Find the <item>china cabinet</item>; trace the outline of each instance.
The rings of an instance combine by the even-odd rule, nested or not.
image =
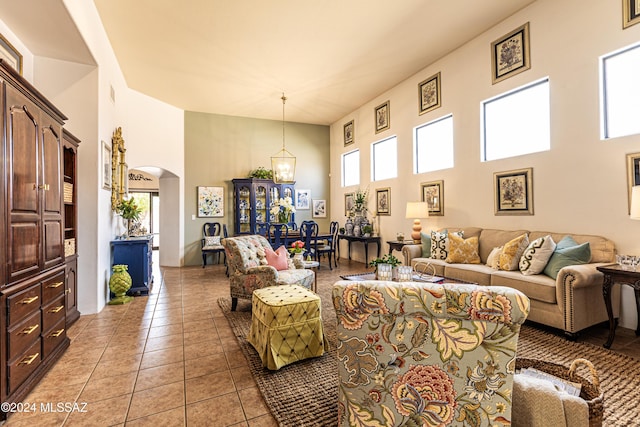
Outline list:
[[[67,118],[36,89],[4,61],[0,58],[0,130],[2,150],[0,181],[0,226],[3,238],[0,244],[0,328],[4,337],[0,342],[0,401],[4,403],[22,402],[29,393],[60,357],[71,342],[66,333],[66,285],[67,268],[64,247],[66,236],[64,191],[65,175],[63,124]],[[4,419],[7,414],[3,411],[0,415]]]
[[[77,169],[77,152],[80,140],[63,128],[63,193],[64,215],[64,247],[66,271],[65,276],[66,324],[68,327],[78,319],[80,314],[77,308],[77,279],[78,275],[77,270],[78,260],[77,247],[77,223],[78,213],[77,204],[78,200]]]
[[[280,198],[290,197],[294,205],[295,184],[277,184],[268,179],[246,178],[241,179],[233,179],[234,191],[234,214],[235,218],[234,231],[234,235],[251,234],[266,234],[269,224],[277,221],[276,217],[270,213],[271,207],[278,202]],[[295,213],[291,217],[289,225],[295,224]]]

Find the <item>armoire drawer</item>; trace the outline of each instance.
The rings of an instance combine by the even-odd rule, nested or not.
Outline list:
[[[42,330],[46,332],[62,319],[64,319],[66,314],[65,305],[65,297],[63,293],[62,295],[48,305],[42,307]]]
[[[8,297],[7,296],[8,319],[8,326],[10,327],[29,315],[37,311],[39,312],[41,301],[41,286],[39,283]]]
[[[42,359],[41,348],[41,340],[40,338],[26,351],[18,357],[10,361],[8,366],[9,386],[9,393],[16,389],[40,364]]]
[[[52,277],[45,280],[42,284],[42,305],[46,305],[55,298],[59,296],[64,294],[65,285],[65,271],[63,270],[58,274]]]
[[[31,345],[37,340],[40,335],[42,329],[40,312],[38,311],[20,323],[8,330],[8,341],[9,345],[8,350],[9,359],[21,354]]]
[[[43,334],[42,339],[43,358],[48,357],[50,353],[56,349],[66,338],[66,321],[64,316],[51,330]]]

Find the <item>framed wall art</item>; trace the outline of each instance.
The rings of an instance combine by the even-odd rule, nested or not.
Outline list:
[[[6,61],[22,76],[23,57],[11,43],[5,38],[0,34],[0,58]]]
[[[495,209],[495,215],[533,215],[533,191],[532,168],[525,168],[516,170],[494,173],[494,187]]]
[[[492,82],[494,84],[527,70],[530,69],[529,28],[529,23],[527,23],[504,36],[494,41],[491,46]]]
[[[434,181],[421,183],[421,197],[423,202],[427,202],[428,206],[429,216],[444,216],[444,185],[443,180]]]
[[[310,204],[311,200],[310,195],[311,190],[307,189],[295,189],[295,208],[298,210],[310,210]]]
[[[354,120],[350,121],[344,125],[344,146],[351,145],[354,141]]]
[[[386,130],[390,128],[390,101],[386,101],[386,102],[374,108],[375,124],[375,132],[376,134]]]
[[[112,153],[111,146],[104,141],[101,141],[102,146],[101,155],[102,179],[102,183],[103,189],[110,190],[112,189]]]
[[[346,193],[344,197],[345,197],[345,216],[349,217],[352,210],[354,206],[354,193]]]
[[[421,115],[438,108],[441,106],[440,83],[440,72],[437,73],[418,84],[419,98],[419,114]]]
[[[382,188],[376,189],[376,209],[377,215],[384,216],[390,216],[390,188],[388,187],[386,188]]]
[[[638,23],[640,22],[640,0],[623,0],[623,29]]]
[[[327,215],[326,210],[326,200],[319,200],[315,199],[313,200],[312,201],[312,216],[315,218],[326,218]]]
[[[224,217],[224,191],[223,187],[205,186],[197,186],[197,203],[198,217]]]
[[[627,162],[628,189],[628,212],[630,215],[631,203],[631,199],[632,187],[640,185],[640,153],[634,153],[632,154],[627,154],[626,158]]]

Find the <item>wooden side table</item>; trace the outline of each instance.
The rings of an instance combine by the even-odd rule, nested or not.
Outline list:
[[[600,266],[596,269],[604,274],[603,293],[604,300],[607,311],[609,322],[609,335],[604,347],[610,348],[614,339],[617,323],[614,318],[611,300],[611,290],[614,283],[631,286],[634,290],[636,302],[636,306],[638,315],[638,324],[635,332],[637,336],[640,335],[640,271],[632,270],[616,264]]]
[[[418,243],[414,243],[414,241],[410,239],[411,240],[395,241],[389,241],[385,242],[389,245],[389,255],[391,255],[393,251],[393,250],[402,251],[403,246],[416,244]]]
[[[313,269],[314,271],[314,285],[312,291],[316,293],[317,293],[317,278],[318,270],[320,263],[317,261],[310,261],[302,260],[305,269]]]
[[[347,240],[348,244],[348,259],[351,260],[351,246],[352,242],[358,242],[363,243],[365,251],[365,264],[368,264],[368,245],[371,243],[375,243],[377,246],[377,257],[380,257],[380,236],[372,236],[368,237],[360,236],[355,236],[343,234],[338,234],[338,240]]]

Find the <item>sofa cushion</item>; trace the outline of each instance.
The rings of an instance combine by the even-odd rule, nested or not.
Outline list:
[[[488,257],[493,248],[501,246],[513,239],[523,234],[527,233],[527,230],[517,230],[511,231],[507,230],[487,229],[483,229],[480,234],[479,239],[479,254],[482,262],[486,263]],[[466,235],[465,235],[467,237],[471,237]]]
[[[280,271],[289,269],[288,261],[289,257],[289,253],[284,246],[281,246],[275,251],[270,248],[265,248],[265,252],[266,258],[268,265],[273,266],[276,270]]]
[[[563,246],[555,250],[549,261],[544,269],[544,274],[554,279],[556,279],[559,272],[562,268],[570,265],[585,264],[591,260],[591,254],[589,241],[579,245],[567,247]],[[562,241],[558,243],[559,247]]]
[[[465,239],[456,233],[451,233],[449,236],[449,252],[445,262],[452,263],[477,264],[481,263],[478,253],[478,237],[472,237]]]
[[[491,286],[491,276],[494,270],[487,266],[482,264],[446,264],[444,268],[443,276],[462,280],[484,286]]]
[[[527,247],[529,243],[527,234],[525,233],[511,240],[505,244],[499,258],[499,267],[501,270],[510,271],[517,270],[520,258],[522,254]]]
[[[546,235],[531,241],[521,256],[519,263],[519,268],[523,275],[532,275],[541,273],[544,269],[553,253],[556,247],[556,244],[550,235]]]
[[[425,258],[430,258],[431,256],[431,232],[427,233],[421,232],[422,257]]]
[[[491,286],[507,286],[518,290],[526,294],[530,299],[552,304],[557,304],[556,291],[556,281],[548,276],[540,274],[536,275],[525,276],[519,271],[494,271],[491,277]]]

